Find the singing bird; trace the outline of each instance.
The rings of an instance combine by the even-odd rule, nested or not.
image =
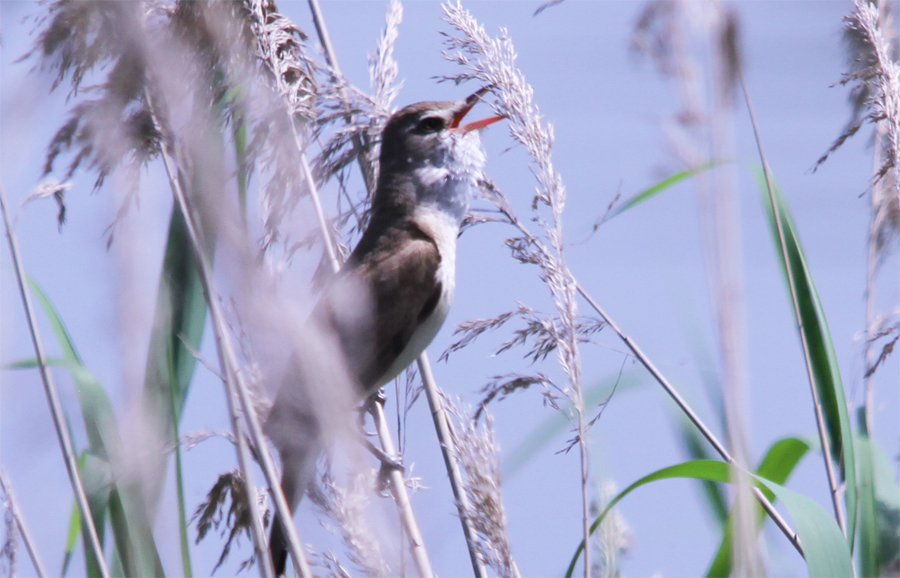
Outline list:
[[[454,296],[456,243],[460,227],[486,162],[479,131],[504,117],[493,116],[466,124],[460,122],[489,88],[485,88],[460,101],[422,102],[405,107],[391,116],[382,133],[379,176],[372,204],[370,221],[353,253],[329,285],[309,320],[323,336],[331,336],[358,398],[368,396],[402,372],[427,347],[442,326]],[[289,375],[278,392],[266,423],[266,432],[280,453],[282,464],[282,489],[293,512],[315,475],[315,463],[325,444],[321,412],[315,410],[313,396],[306,391],[309,372],[298,371],[296,376]],[[276,517],[272,525],[270,547],[277,575],[284,574],[287,556],[286,539],[281,521]]]

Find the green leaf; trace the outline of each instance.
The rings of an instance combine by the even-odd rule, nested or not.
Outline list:
[[[176,489],[178,496],[178,513],[182,558],[182,571],[185,576],[192,575],[183,488],[179,442],[179,423],[196,366],[195,352],[199,351],[206,321],[207,305],[195,260],[194,251],[181,210],[173,206],[157,295],[157,301],[146,367],[143,395],[143,406],[148,416],[150,443],[159,447],[158,459],[145,465],[148,472],[144,481],[150,518],[154,519],[162,492],[169,455],[162,448],[175,447]],[[220,118],[211,118],[204,126],[202,155],[191,154],[193,162],[201,166],[193,171],[179,171],[177,178],[190,197],[207,198],[225,189],[224,128]],[[243,120],[237,119],[233,128],[238,166],[237,180],[239,200],[243,215],[248,177],[246,162],[246,131]],[[217,240],[217,219],[207,211],[198,211],[197,218],[206,257],[212,260]],[[234,104],[237,94],[229,91],[213,108],[224,117],[225,107]],[[238,109],[237,118],[242,116]]]
[[[796,466],[809,450],[811,446],[809,441],[794,437],[788,437],[776,441],[765,454],[756,471],[757,476],[779,484],[784,485]],[[732,574],[732,554],[734,515],[733,511],[728,517],[722,541],[712,563],[706,574],[709,577],[726,577]],[[758,527],[761,527],[766,515],[762,507],[757,504]],[[770,501],[774,501],[775,496],[768,488],[763,486],[762,491]]]
[[[97,456],[88,451],[83,451],[80,457],[79,469],[89,507],[97,533],[101,548],[104,546],[106,515],[109,501],[110,488],[112,484],[112,476],[111,469],[107,460]],[[91,548],[85,548],[85,558],[87,575],[92,577],[101,576],[99,564]],[[86,526],[81,529],[86,532]]]
[[[207,306],[183,217],[177,208],[173,208],[157,294],[157,301],[146,366],[142,405],[146,414],[148,444],[156,446],[156,460],[147,460],[144,480],[146,501],[150,520],[154,520],[163,488],[169,454],[167,448],[175,447],[176,461],[176,488],[178,503],[179,534],[182,548],[182,572],[186,577],[192,574],[190,564],[179,442],[179,422],[196,365],[195,351],[199,351],[206,318]]]
[[[782,195],[774,183],[770,196],[762,173],[762,189],[764,193],[773,239],[779,249],[777,253],[788,284],[789,294],[795,294],[797,299],[795,313],[800,319],[800,330],[808,346],[808,357],[806,361],[812,374],[813,384],[821,404],[826,429],[828,450],[838,467],[845,483],[845,500],[847,516],[847,539],[850,544],[854,543],[857,502],[856,470],[853,439],[844,391],[837,361],[823,308],[790,214]],[[777,228],[780,220],[781,234]]]
[[[38,361],[34,357],[29,359],[21,360],[3,365],[2,369],[6,370],[27,369],[33,369],[39,367]],[[66,362],[64,359],[55,357],[46,357],[45,359],[47,366],[66,366]]]
[[[844,578],[852,574],[852,570],[849,547],[833,518],[817,503],[778,484],[753,475],[754,483],[771,491],[783,502],[793,520],[804,549],[804,553],[810,576]],[[634,490],[653,481],[674,478],[686,478],[703,479],[720,482],[729,482],[739,472],[727,463],[712,460],[696,460],[664,468],[639,479],[613,498],[591,525],[591,534],[595,531],[608,513],[626,496]],[[575,552],[566,572],[566,577],[570,578],[585,546],[583,539]]]
[[[74,384],[91,449],[96,455],[105,456],[120,451],[118,431],[112,406],[106,392],[90,371],[85,368],[63,321],[39,285],[29,278],[28,282],[44,311],[53,330],[63,354],[61,362],[69,372]]]
[[[180,444],[176,444],[175,449],[175,458],[176,490],[178,501],[179,527],[179,536],[182,558],[182,569],[185,578],[192,578],[193,575],[192,570],[190,554],[190,541],[188,535],[188,524],[186,516],[186,507],[184,495],[184,487],[182,461],[182,456]]]
[[[677,428],[680,440],[685,451],[692,460],[716,459],[714,455],[710,450],[709,442],[704,438],[697,428],[683,412],[671,403],[672,415]],[[728,519],[728,508],[726,499],[720,485],[708,480],[700,480],[700,484],[706,499],[705,501],[715,519],[723,529]],[[666,399],[671,402],[671,398]]]
[[[860,578],[866,578],[887,575],[888,568],[900,559],[900,491],[894,479],[893,469],[889,460],[877,443],[863,431],[862,435],[857,436],[859,497],[859,518],[858,547]]]
[[[810,577],[825,577],[845,578],[853,574],[851,555],[849,545],[832,516],[823,508],[812,500],[783,486],[757,478],[782,501],[795,524],[797,533],[801,541]]]
[[[623,203],[609,214],[604,220],[609,220],[634,207],[646,201],[660,193],[685,180],[690,178],[695,175],[725,163],[725,161],[719,160],[713,160],[697,167],[676,173],[644,190]]]

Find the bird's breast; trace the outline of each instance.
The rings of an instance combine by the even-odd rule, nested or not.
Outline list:
[[[419,206],[413,218],[416,225],[427,235],[433,239],[441,257],[439,265],[435,273],[435,282],[440,284],[441,292],[437,304],[428,316],[420,320],[406,346],[379,381],[378,388],[395,377],[419,357],[432,341],[441,328],[447,316],[455,294],[455,275],[456,243],[459,230],[458,224],[454,216],[434,206]]]

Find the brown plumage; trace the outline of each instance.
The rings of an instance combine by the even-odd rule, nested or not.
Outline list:
[[[373,200],[371,220],[357,247],[328,287],[310,319],[320,342],[316,353],[300,351],[293,357],[292,370],[278,392],[266,424],[266,432],[280,452],[282,463],[282,488],[293,511],[314,477],[316,460],[327,443],[320,396],[334,384],[321,384],[322,379],[348,379],[355,398],[360,400],[400,373],[426,348],[442,324],[452,301],[455,284],[455,249],[459,226],[467,210],[470,193],[481,174],[484,158],[477,130],[499,119],[495,117],[460,127],[458,123],[484,92],[480,91],[466,100],[453,102],[425,102],[411,105],[392,115],[383,131],[379,180]],[[270,545],[277,574],[284,574],[287,550],[281,520],[274,519]],[[323,357],[343,362],[345,373],[317,371]]]

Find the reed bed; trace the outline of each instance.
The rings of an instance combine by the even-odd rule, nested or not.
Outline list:
[[[5,429],[0,484],[4,524],[0,569],[8,575],[276,575],[266,544],[274,518],[291,519],[265,423],[278,387],[300,351],[303,371],[327,384],[302,393],[332,443],[319,461],[315,483],[286,531],[293,576],[527,576],[552,571],[567,576],[625,576],[637,555],[657,559],[631,514],[652,517],[676,541],[702,524],[703,547],[691,548],[692,570],[711,576],[756,576],[803,571],[812,576],[895,576],[900,574],[900,519],[894,439],[882,439],[883,424],[896,425],[897,243],[900,224],[900,81],[894,4],[879,0],[846,2],[843,21],[845,73],[832,81],[850,88],[850,120],[808,165],[824,173],[860,134],[872,134],[863,178],[848,195],[866,196],[870,218],[858,256],[866,275],[851,283],[865,308],[849,367],[841,344],[855,336],[831,334],[827,319],[845,305],[820,296],[802,213],[791,213],[793,191],[781,191],[769,123],[751,79],[744,4],[652,0],[635,7],[621,50],[643,74],[655,68],[655,89],[666,96],[653,121],[667,169],[635,193],[605,192],[604,151],[556,140],[555,109],[539,104],[548,87],[530,84],[533,65],[509,30],[483,24],[477,3],[444,2],[432,19],[407,19],[425,8],[390,1],[366,59],[368,78],[354,83],[360,64],[347,65],[334,7],[259,0],[52,0],[28,6],[23,23],[0,14],[18,69],[31,68],[20,93],[37,88],[56,96],[51,135],[32,152],[45,159],[29,190],[0,190],[10,258],[4,257],[4,287],[18,283],[26,317],[8,294],[3,299],[4,340],[33,343],[32,353],[3,351],[3,419],[25,406],[16,387],[41,378],[53,419],[39,424],[57,437],[61,457],[41,485],[53,514],[38,512],[16,499],[33,480],[16,478],[28,447],[27,432]],[[483,297],[442,330],[434,368],[427,354],[383,392],[358,404],[328,336],[305,320],[365,229],[377,177],[381,133],[391,114],[407,101],[404,77],[405,34],[419,40],[424,30],[441,42],[428,94],[454,94],[489,87],[480,107],[506,119],[483,136],[492,155],[461,231],[461,258],[475,254],[483,278],[459,281],[463,294],[477,284]],[[686,374],[655,335],[672,335],[658,303],[633,304],[643,314],[618,316],[614,297],[638,282],[602,276],[605,260],[639,251],[632,239],[688,229],[664,215],[646,230],[623,229],[622,221],[667,205],[680,189],[695,192],[696,263],[702,283],[692,289],[708,309],[692,315],[712,344],[686,347],[698,371]],[[103,247],[115,298],[88,317],[107,319],[116,340],[110,354],[78,328],[72,294],[94,281],[36,260],[35,213],[64,236],[82,220],[86,193],[95,192],[108,226],[91,232]],[[794,348],[780,387],[804,394],[761,400],[754,353],[770,340]],[[674,479],[697,489],[690,513],[644,512]],[[510,3],[554,39],[559,15],[582,7],[557,0],[529,7]],[[781,304],[760,311],[754,292],[761,269],[784,288]],[[746,264],[757,228],[769,236],[768,270]],[[626,404],[636,390],[662,392],[668,414]],[[576,109],[579,122],[595,134],[604,132],[604,103]],[[769,429],[769,413],[796,414],[796,428],[787,434]],[[594,167],[595,178],[567,178],[568,155]],[[629,456],[628,477],[612,474],[607,447]],[[621,403],[643,427],[610,431]],[[3,87],[5,119],[24,109],[9,85]],[[492,276],[514,278],[514,294],[492,295]],[[505,482],[520,470],[530,477],[527,494]],[[34,140],[3,131],[3,149]],[[762,339],[755,331],[755,319],[778,320]],[[660,428],[642,421],[655,414],[670,427],[662,440]],[[647,174],[654,155],[634,150]],[[613,181],[646,182],[646,175],[621,174]],[[580,90],[575,73],[559,91]],[[45,539],[54,524],[66,543]],[[497,439],[524,440],[510,452]],[[144,212],[153,213],[155,230],[144,227]],[[665,285],[665,265],[650,277]]]

